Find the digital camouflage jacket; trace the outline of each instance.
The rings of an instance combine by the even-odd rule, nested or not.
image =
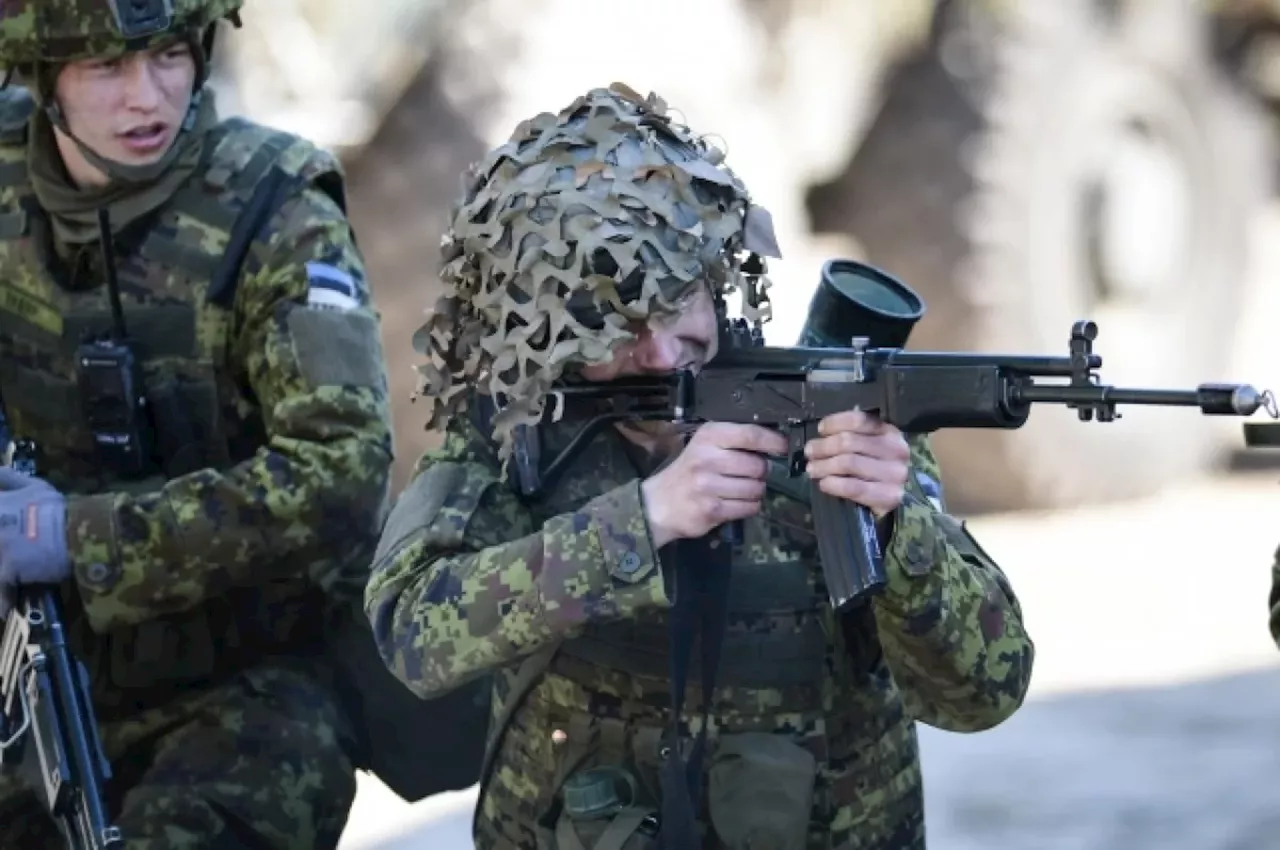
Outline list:
[[[76,649],[93,673],[95,702],[104,722],[256,662],[263,654],[314,645],[335,598],[358,599],[373,543],[385,513],[391,451],[386,379],[376,314],[369,302],[363,266],[343,209],[342,177],[336,160],[300,138],[234,118],[210,131],[200,167],[144,227],[116,237],[115,263],[126,326],[140,359],[164,468],[141,480],[120,480],[99,464],[77,377],[76,350],[83,341],[112,327],[101,249],[87,244],[77,253],[56,251],[27,177],[25,136],[31,100],[12,88],[6,92],[0,166],[0,390],[14,434],[35,440],[41,449],[40,474],[68,495],[67,532],[74,579],[66,598]]]
[[[475,836],[478,848],[590,847],[592,842],[564,835],[558,794],[566,773],[593,764],[626,764],[651,796],[669,696],[666,617],[670,605],[660,557],[650,543],[639,485],[644,471],[630,446],[612,430],[594,438],[543,503],[525,504],[502,478],[493,449],[469,421],[456,420],[442,448],[425,455],[386,525],[365,606],[386,664],[410,689],[424,697],[437,696],[494,670],[494,717],[510,697],[522,660],[551,645],[560,647],[508,725],[477,813]],[[748,521],[734,562],[729,623],[711,715],[710,777],[716,776],[716,745],[747,731],[783,735],[811,754],[814,774],[806,847],[923,848],[923,806],[915,721],[954,731],[986,730],[1010,716],[1026,695],[1034,652],[1009,582],[958,521],[938,509],[938,470],[925,437],[912,437],[914,479],[887,547],[888,590],[868,606],[837,620],[828,604],[810,516],[802,499],[771,489],[761,515]],[[703,789],[703,818],[717,833],[751,812],[716,813],[714,778]],[[691,672],[688,707],[702,704]],[[651,846],[634,834],[626,848]],[[553,729],[565,733],[566,744],[553,743]]]

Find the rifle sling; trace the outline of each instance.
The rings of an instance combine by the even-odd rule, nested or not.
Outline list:
[[[671,633],[671,724],[661,753],[663,760],[660,776],[661,796],[661,845],[664,850],[700,850],[696,813],[701,789],[710,711],[723,643],[726,632],[733,547],[720,539],[716,530],[701,538],[677,540],[667,546],[674,560],[674,602],[669,618]],[[687,760],[683,758],[680,726],[692,650],[696,638],[701,643],[701,726]]]

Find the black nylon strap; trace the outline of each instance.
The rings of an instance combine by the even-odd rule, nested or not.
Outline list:
[[[708,725],[717,671],[726,632],[732,547],[721,540],[719,530],[701,538],[678,540],[668,546],[674,561],[675,599],[669,620],[671,632],[671,719],[661,772],[662,814],[660,845],[663,850],[699,850],[701,844],[698,834],[696,813],[700,794]],[[686,762],[681,754],[680,718],[684,706],[689,664],[694,640],[700,633],[702,654],[702,687],[701,727]]]

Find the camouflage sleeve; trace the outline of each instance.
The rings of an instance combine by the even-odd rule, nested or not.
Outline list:
[[[365,606],[379,650],[389,669],[415,693],[425,697],[447,692],[491,668],[506,665],[576,631],[587,623],[627,617],[642,608],[667,605],[660,565],[647,528],[638,480],[604,493],[575,510],[537,524],[509,486],[501,480],[494,457],[469,425],[454,425],[440,450],[425,455],[386,524],[365,595]]]
[[[287,200],[253,245],[237,287],[228,352],[229,377],[255,406],[265,433],[255,455],[225,470],[205,469],[170,480],[160,490],[141,494],[112,493],[72,498],[68,505],[68,546],[78,587],[92,628],[100,632],[190,608],[233,587],[257,585],[289,574],[314,577],[319,566],[375,540],[385,510],[392,453],[385,373],[377,316],[369,302],[362,261],[345,217],[335,202],[317,188],[307,185]]]
[[[924,435],[912,435],[912,477],[904,503],[897,513],[885,560],[888,583],[885,593],[874,601],[877,626],[885,657],[914,717],[948,731],[977,731],[1000,724],[1021,705],[1029,685],[1034,649],[1023,623],[1020,606],[1003,572],[954,517],[942,511],[939,468]]]

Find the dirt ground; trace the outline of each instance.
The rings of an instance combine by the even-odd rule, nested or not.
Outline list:
[[[1008,570],[1038,649],[1032,694],[1022,711],[997,729],[968,737],[922,728],[930,850],[1269,850],[1280,847],[1280,653],[1266,633],[1270,561],[1279,539],[1280,471],[1240,473],[1174,490],[1140,503],[1052,514],[984,517],[970,522],[985,547]],[[468,849],[472,792],[461,792],[408,807],[374,782],[363,782],[342,850]]]
[[[970,739],[936,732],[926,733],[924,758],[931,849],[942,850],[1034,849],[1039,850],[1263,850],[1280,847],[1280,806],[1275,781],[1280,761],[1280,677],[1274,665],[1261,671],[1217,676],[1170,686],[1079,693],[1035,702],[997,731]]]

